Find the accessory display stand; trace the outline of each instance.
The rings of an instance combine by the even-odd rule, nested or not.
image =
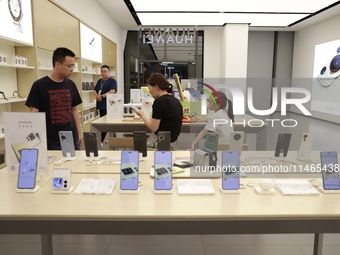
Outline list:
[[[225,190],[221,187],[223,186],[220,186],[220,192],[223,194],[236,194],[240,193],[240,190],[239,189],[235,190],[237,189],[233,190],[232,189],[228,190]]]
[[[20,193],[36,193],[40,188],[40,186],[37,186],[33,189],[17,189],[17,192]]]
[[[266,190],[264,190],[260,187],[259,186],[255,186],[254,189],[257,194],[266,195],[271,194],[275,194],[275,189],[273,188],[270,189],[265,191]]]

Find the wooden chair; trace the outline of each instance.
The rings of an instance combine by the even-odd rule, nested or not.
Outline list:
[[[121,148],[128,149],[126,148],[133,149],[134,149],[134,142],[132,137],[125,138],[109,137],[108,140],[108,145],[110,149],[117,149]]]

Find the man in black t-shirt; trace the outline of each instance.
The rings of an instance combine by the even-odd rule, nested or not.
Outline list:
[[[72,131],[75,145],[75,149],[79,150],[82,142],[81,136],[80,117],[77,105],[82,103],[78,90],[74,82],[68,78],[72,75],[75,63],[75,54],[70,50],[66,48],[57,48],[53,53],[52,61],[53,63],[53,68],[52,73],[34,82],[25,104],[30,108],[30,112],[46,112],[47,144],[48,150],[61,150],[58,131]]]

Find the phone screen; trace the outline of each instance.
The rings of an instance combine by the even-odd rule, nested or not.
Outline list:
[[[170,151],[155,151],[154,160],[154,189],[157,190],[171,190],[172,188],[172,152]]]
[[[121,168],[120,189],[123,190],[137,190],[138,188],[138,172],[139,156],[139,152],[137,151],[122,151],[121,158]]]
[[[34,189],[35,187],[36,177],[37,167],[38,153],[38,149],[22,149],[21,152],[20,163],[19,167],[18,180],[17,188],[22,189]]]
[[[222,177],[222,189],[225,190],[238,190],[240,186],[239,171],[239,152],[237,151],[222,151],[222,170],[223,168]]]
[[[335,190],[340,189],[339,171],[339,167],[337,155],[337,152],[321,152],[322,175],[323,183],[323,188],[326,190]]]

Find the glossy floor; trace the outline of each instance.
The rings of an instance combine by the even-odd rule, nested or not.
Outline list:
[[[237,255],[288,255],[313,255],[313,235],[309,234],[276,234],[272,235],[166,235],[162,236],[158,235],[126,236],[112,235],[53,235],[53,249],[54,255],[109,255],[113,254],[126,255],[176,255],[224,255],[228,254]],[[37,255],[41,254],[40,235],[0,235],[0,255]],[[336,234],[325,234],[324,238],[323,255],[338,255],[340,248],[340,235]]]

